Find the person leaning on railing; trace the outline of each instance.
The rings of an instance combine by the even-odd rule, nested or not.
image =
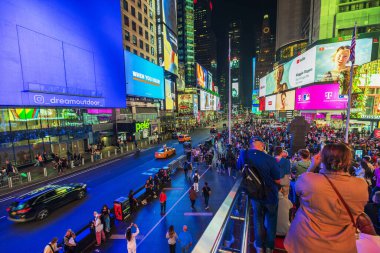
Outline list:
[[[328,180],[335,186],[348,206],[350,211],[355,219],[363,212],[368,199],[367,183],[362,179],[350,176],[348,172],[353,160],[351,149],[343,143],[337,144],[329,144],[324,147],[320,154],[315,155],[307,173],[300,175],[297,181],[295,189],[300,201],[300,206],[287,234],[284,244],[286,249],[289,253],[312,253],[317,252],[352,253],[357,253],[356,245],[355,228],[347,211],[344,205]],[[308,173],[318,167],[322,167],[319,173]]]

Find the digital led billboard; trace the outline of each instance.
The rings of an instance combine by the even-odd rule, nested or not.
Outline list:
[[[260,96],[269,95],[275,93],[282,92],[294,88],[317,82],[337,82],[341,83],[341,94],[347,94],[350,64],[349,61],[350,41],[345,41],[326,44],[318,45],[308,50],[304,53],[278,67],[268,75],[260,79]],[[372,38],[357,39],[355,64],[360,65],[370,61],[372,50]]]
[[[193,100],[193,94],[179,94],[178,97],[178,113],[181,115],[189,115],[193,114],[194,105]]]
[[[199,112],[198,108],[199,110],[198,105],[199,101],[198,96],[199,95],[195,94],[193,96],[193,116],[196,117],[198,116],[198,110]]]
[[[265,110],[267,111],[271,111],[276,110],[276,95],[270,95],[272,96],[267,96],[265,99]]]
[[[122,33],[120,17],[120,2],[101,0],[92,1],[86,0],[82,1],[70,0],[65,1],[55,0],[46,1],[42,0],[9,0],[0,2],[0,77],[0,86],[2,93],[11,95],[3,95],[0,101],[0,105],[15,106],[87,107],[125,107],[125,93],[123,64]]]
[[[343,96],[339,95],[339,84],[324,84],[322,85],[315,85],[303,88],[296,89],[295,96],[296,96],[295,103],[295,109],[298,110],[342,110],[347,108],[347,98]]]
[[[291,91],[278,93],[276,99],[276,110],[294,110],[295,106],[295,91],[293,90]]]
[[[213,110],[214,106],[214,95],[211,94],[205,91],[201,90],[200,93],[200,110],[202,111]]]
[[[252,107],[259,107],[259,90],[255,90],[255,88],[252,92]]]
[[[168,110],[173,110],[175,106],[175,84],[173,81],[165,79],[165,109]]]
[[[162,68],[126,50],[125,51],[125,64],[126,82],[126,86],[127,94],[132,96],[147,97],[149,98],[164,99],[164,73]]]
[[[237,98],[239,95],[239,83],[237,82],[232,82],[232,96],[233,98]]]
[[[196,63],[196,74],[197,86],[202,88],[206,88],[207,82],[207,77],[208,73],[206,69],[201,66],[200,64]]]
[[[265,109],[265,97],[260,97],[259,100],[259,109],[260,111],[264,111]]]
[[[206,89],[208,89],[212,91],[214,91],[213,86],[213,80],[212,73],[210,72],[208,72],[207,80],[207,84]]]
[[[161,22],[165,24],[168,28],[176,34],[177,34],[177,5],[176,0],[157,0],[158,3],[162,3],[160,10],[162,7],[162,12],[158,12],[157,14],[159,19],[161,19]]]

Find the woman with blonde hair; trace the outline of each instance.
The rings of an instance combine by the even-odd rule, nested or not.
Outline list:
[[[290,253],[296,252],[297,253],[330,252],[339,253],[357,253],[356,245],[355,228],[350,216],[340,198],[332,185],[336,188],[348,206],[355,220],[363,211],[368,199],[367,183],[362,179],[350,176],[348,172],[353,160],[352,150],[346,145],[342,143],[336,144],[329,144],[324,147],[320,154],[314,155],[313,162],[309,167],[321,167],[319,174],[306,172],[302,174],[298,179],[296,186],[296,192],[299,196],[300,200],[300,206],[292,223],[284,243],[286,250]],[[308,171],[314,171],[312,168]]]

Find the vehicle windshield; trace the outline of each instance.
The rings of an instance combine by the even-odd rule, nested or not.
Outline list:
[[[156,152],[162,152],[160,153],[164,152],[164,149],[160,149]]]

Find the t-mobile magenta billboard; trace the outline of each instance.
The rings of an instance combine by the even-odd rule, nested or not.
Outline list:
[[[301,88],[296,89],[296,94],[295,109],[298,110],[342,110],[347,108],[347,97],[339,95],[339,84],[325,84],[321,85],[317,85]]]

